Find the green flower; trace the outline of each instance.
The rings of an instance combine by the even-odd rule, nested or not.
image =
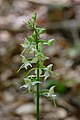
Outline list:
[[[42,70],[45,70],[44,79],[45,80],[53,73],[52,70],[52,66],[54,65],[51,64],[49,65],[45,68]]]
[[[19,72],[23,67],[24,69],[25,67],[26,71],[28,66],[32,67],[31,62],[30,64],[30,60],[29,62],[23,55],[21,55],[22,59],[22,63],[23,63],[20,68],[19,68],[17,72]]]
[[[31,87],[33,87],[37,84],[40,84],[42,82],[38,81],[33,81],[33,83],[29,77],[26,78],[24,78],[25,84],[20,87],[21,90],[23,91],[28,90],[30,92],[31,91]]]
[[[23,44],[20,45],[24,48],[26,48],[30,47],[30,41],[29,43],[28,39],[25,38],[25,40]]]

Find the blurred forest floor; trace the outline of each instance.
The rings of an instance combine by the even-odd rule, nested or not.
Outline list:
[[[21,72],[17,74],[17,70],[21,64],[20,52],[21,54],[22,49],[20,45],[23,41],[24,37],[26,37],[31,34],[31,31],[27,29],[27,28],[23,22],[27,22],[34,12],[36,12],[38,16],[36,24],[40,26],[47,26],[47,30],[46,34],[42,35],[41,38],[47,39],[54,38],[56,42],[54,46],[50,47],[44,47],[44,51],[46,55],[50,57],[50,60],[44,62],[47,66],[50,63],[52,63],[54,67],[53,66],[53,71],[57,73],[57,77],[54,76],[54,78],[49,78],[50,80],[45,82],[42,87],[47,88],[48,88],[53,85],[55,85],[56,86],[55,91],[57,95],[57,101],[56,99],[57,107],[54,107],[54,106],[53,102],[42,97],[40,100],[41,112],[40,120],[80,120],[80,22],[80,1],[78,0],[60,0],[62,1],[54,0],[4,0],[0,0],[0,120],[35,120],[36,116],[35,104],[35,100],[33,96],[32,95],[24,94],[20,91],[20,86],[23,82],[23,77],[25,73],[23,69]]]

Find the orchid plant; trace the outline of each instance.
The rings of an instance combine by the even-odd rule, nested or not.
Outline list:
[[[37,13],[33,14],[31,19],[29,19],[28,23],[26,23],[28,28],[32,29],[33,33],[29,37],[25,38],[23,44],[20,45],[23,47],[23,50],[21,54],[22,60],[22,64],[18,71],[19,72],[22,68],[26,69],[27,72],[25,77],[24,78],[24,82],[25,84],[20,87],[23,91],[28,91],[29,93],[33,93],[35,94],[37,98],[36,103],[36,109],[37,115],[36,119],[39,120],[40,118],[39,101],[40,95],[42,95],[52,99],[54,102],[55,104],[55,99],[56,95],[54,93],[54,87],[56,86],[53,86],[48,90],[49,89],[43,90],[40,91],[40,84],[42,84],[41,80],[39,79],[43,78],[45,82],[50,76],[54,74],[52,70],[52,66],[54,65],[50,64],[47,66],[44,65],[44,61],[47,59],[48,59],[50,58],[46,56],[43,51],[43,47],[41,46],[46,45],[50,46],[53,45],[54,41],[54,39],[48,40],[44,40],[40,38],[40,35],[45,33],[46,31],[46,29],[44,28],[36,27],[35,23],[37,18],[37,14],[35,14]],[[30,54],[32,54],[33,52],[33,56],[30,56]],[[24,54],[27,53],[27,56]],[[35,67],[32,66],[35,65]],[[29,70],[27,69],[30,68]],[[36,91],[35,89],[36,86]]]

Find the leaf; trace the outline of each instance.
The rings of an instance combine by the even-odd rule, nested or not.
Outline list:
[[[42,51],[42,44],[40,43],[38,43],[38,50],[41,51]]]
[[[48,46],[54,45],[52,44],[55,42],[54,39],[52,39],[48,41]]]
[[[40,91],[40,94],[44,96],[47,95],[47,94],[49,90],[47,89],[43,89],[45,90]]]
[[[47,70],[50,71],[51,71],[53,64],[49,64],[47,67]]]
[[[29,20],[27,24],[28,29],[29,28],[33,28],[34,24],[34,21],[30,19]]]
[[[21,55],[22,59],[22,63],[25,63],[26,59],[25,56]]]
[[[28,93],[32,92],[31,91],[31,87],[28,87]]]
[[[34,23],[36,21],[37,15],[35,12],[32,16],[32,18],[34,19]]]
[[[45,77],[44,78],[44,82],[50,75],[48,71],[47,70],[44,75]]]
[[[24,48],[28,48],[30,46],[30,42],[25,38],[25,40],[23,44],[20,45]]]
[[[25,84],[30,85],[31,85],[31,79],[27,78],[24,78]]]
[[[40,51],[39,52],[37,51],[36,55],[35,55],[39,61],[43,61],[47,59],[48,59],[48,57],[44,55],[44,53]]]
[[[29,36],[28,39],[30,42],[30,43],[34,42],[34,40],[33,36]]]
[[[38,14],[34,13],[31,20],[30,18],[27,24],[28,27],[30,28],[34,28],[34,24],[36,20],[37,15]]]
[[[54,90],[55,86],[52,86],[49,90],[49,94],[52,94],[50,95],[54,94]]]
[[[45,70],[45,72],[44,77],[45,75],[44,80],[46,80],[50,75],[50,74],[54,73],[51,71],[53,64],[48,65],[45,69],[44,67],[43,70]]]
[[[31,62],[32,63],[37,63],[38,59],[36,57],[32,59]]]
[[[49,41],[45,40],[42,39],[38,41],[42,43],[42,44],[46,44],[47,46],[48,42]]]
[[[33,31],[32,36],[35,40],[36,37],[36,35],[35,31]]]
[[[45,68],[44,63],[44,61],[40,60],[39,63],[41,69],[44,68]]]
[[[46,31],[46,29],[44,28],[37,28],[38,33],[41,34],[45,33]]]

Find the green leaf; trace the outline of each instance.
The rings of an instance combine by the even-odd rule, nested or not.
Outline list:
[[[45,90],[41,90],[40,93],[42,96],[48,95],[46,94],[50,91],[47,89],[43,89]]]
[[[32,17],[35,23],[37,16],[37,14],[35,12],[32,16]]]
[[[45,68],[44,63],[44,61],[40,60],[39,62],[40,68]]]
[[[42,51],[42,44],[40,43],[38,43],[38,50],[41,51]]]
[[[35,31],[33,31],[32,36],[35,40],[36,37],[36,35]]]
[[[37,15],[38,14],[34,13],[31,20],[30,18],[27,24],[28,27],[33,29],[34,28],[34,24],[36,20]]]
[[[50,71],[51,71],[53,64],[51,64],[47,66],[47,70]]]
[[[34,24],[34,23],[35,22],[30,19],[27,24],[27,27],[32,28],[33,28]]]
[[[46,29],[44,28],[37,28],[38,33],[41,34],[45,33],[46,31]]]
[[[20,45],[24,48],[28,48],[30,46],[30,42],[25,38],[25,40],[23,44]]]
[[[52,39],[48,41],[48,46],[49,46],[53,45],[55,41],[53,40],[55,39]]]
[[[44,78],[44,82],[50,75],[50,74],[47,70],[44,75],[45,77]]]
[[[54,94],[54,90],[55,86],[53,86],[49,89],[49,93],[50,95]]]
[[[31,79],[27,78],[24,78],[25,84],[30,85],[31,85]]]
[[[45,75],[44,80],[45,80],[54,72],[51,71],[53,64],[48,65],[45,69],[44,67],[43,70],[45,70],[45,72],[44,77]]]
[[[45,60],[48,59],[48,57],[44,55],[44,53],[40,51],[39,52],[37,51],[36,55],[35,55],[40,62],[40,60],[43,61]]]
[[[21,55],[22,59],[22,63],[25,63],[26,61],[26,60],[25,56]]]
[[[36,57],[32,59],[31,62],[32,63],[37,63],[38,59]]]
[[[29,36],[28,39],[30,42],[30,43],[34,42],[34,37],[33,36]]]
[[[41,40],[37,40],[41,43],[47,45],[48,43],[48,41],[47,40],[39,39]]]

